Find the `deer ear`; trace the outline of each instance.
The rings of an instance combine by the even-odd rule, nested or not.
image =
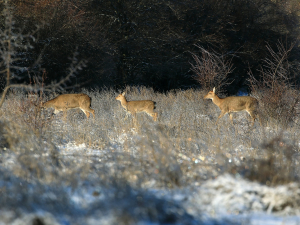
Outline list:
[[[125,96],[125,92],[123,92],[122,95]]]
[[[213,93],[215,93],[215,86],[213,89]]]

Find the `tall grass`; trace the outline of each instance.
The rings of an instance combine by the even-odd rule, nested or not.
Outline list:
[[[202,100],[205,93],[199,90],[176,90],[165,94],[157,93],[150,89],[142,87],[126,87],[126,93],[128,100],[140,100],[147,99],[155,101],[158,114],[158,121],[154,122],[151,117],[144,113],[137,114],[137,121],[133,120],[131,115],[127,114],[119,102],[114,99],[119,93],[112,90],[82,90],[92,98],[92,108],[95,109],[96,118],[87,119],[81,110],[69,110],[65,120],[62,113],[52,116],[50,110],[42,110],[38,107],[40,99],[46,100],[54,97],[58,94],[52,94],[35,99],[21,92],[12,91],[8,96],[1,111],[2,135],[2,154],[9,159],[13,154],[19,164],[9,167],[15,175],[42,182],[66,183],[76,186],[82,178],[95,177],[104,183],[108,184],[117,180],[125,181],[136,187],[143,188],[158,187],[171,188],[193,185],[229,172],[239,176],[244,176],[270,185],[289,182],[299,177],[298,160],[299,144],[297,138],[299,134],[299,125],[295,123],[284,129],[275,129],[271,127],[261,126],[257,121],[252,128],[250,119],[247,113],[242,112],[234,114],[234,124],[232,125],[227,115],[220,120],[217,126],[215,122],[219,114],[219,109],[209,100]],[[260,170],[265,164],[272,164],[265,170]]]

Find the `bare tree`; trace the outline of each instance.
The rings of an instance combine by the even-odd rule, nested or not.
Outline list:
[[[33,44],[36,40],[35,36],[39,30],[39,26],[34,30],[24,35],[23,29],[15,27],[15,22],[13,18],[12,11],[8,0],[5,0],[3,12],[4,20],[4,26],[0,30],[0,56],[2,60],[0,63],[0,74],[5,83],[0,102],[0,109],[2,106],[9,88],[20,88],[33,91],[45,90],[47,91],[60,89],[61,90],[66,87],[66,82],[69,81],[72,76],[85,65],[85,61],[78,61],[76,57],[79,53],[75,52],[71,60],[71,64],[65,77],[58,81],[53,81],[50,85],[43,86],[42,81],[43,80],[42,75],[44,72],[40,65],[43,54],[43,50],[31,66],[24,66],[24,61],[26,61],[26,53],[29,49],[33,48]],[[20,80],[25,77],[24,72],[29,76],[33,76],[34,82],[31,84],[20,83]]]
[[[283,44],[278,42],[276,51],[267,44],[267,48],[270,56],[263,60],[264,64],[259,71],[260,73],[259,79],[255,78],[251,71],[249,72],[250,78],[249,80],[253,95],[254,95],[259,99],[261,112],[265,115],[263,118],[274,118],[277,124],[278,122],[284,126],[288,125],[292,121],[294,120],[297,115],[297,106],[300,101],[300,98],[298,92],[295,88],[296,82],[295,74],[292,68],[291,63],[288,59],[289,55],[295,45],[293,44],[287,49]]]
[[[200,46],[196,46],[200,49],[201,57],[196,54],[192,53],[192,55],[195,61],[195,64],[191,64],[193,73],[195,73],[194,78],[196,80],[200,83],[203,89],[207,91],[212,89],[214,87],[221,90],[221,87],[228,84],[228,79],[227,81],[228,76],[232,71],[232,65],[231,61],[227,61],[223,55],[219,55],[216,53],[207,51],[207,50]]]

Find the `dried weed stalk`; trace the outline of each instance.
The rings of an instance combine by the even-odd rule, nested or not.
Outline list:
[[[255,97],[259,99],[260,105],[261,117],[268,120],[273,120],[277,124],[281,124],[284,128],[291,122],[295,121],[297,114],[297,106],[300,100],[299,92],[295,89],[296,85],[295,72],[291,68],[291,64],[288,58],[291,51],[294,45],[291,45],[288,49],[284,47],[282,43],[277,43],[277,52],[268,45],[267,48],[270,54],[270,56],[264,60],[264,64],[259,71],[260,73],[259,80],[255,78],[251,71],[249,73],[250,77],[249,81],[251,85],[252,93]]]
[[[191,64],[192,68],[191,70],[195,73],[194,78],[196,80],[200,83],[202,88],[206,91],[210,90],[214,87],[220,89],[224,86],[228,84],[227,78],[229,74],[233,71],[232,67],[233,65],[230,60],[226,60],[225,55],[220,55],[214,52],[210,52],[202,47],[200,46],[196,46],[200,49],[201,56],[195,55],[197,54],[192,53],[192,57],[195,59],[195,64]]]

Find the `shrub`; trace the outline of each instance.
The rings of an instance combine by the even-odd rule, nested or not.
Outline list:
[[[193,53],[192,54],[196,64],[191,64],[192,70],[195,74],[194,79],[198,81],[203,89],[206,91],[212,90],[213,87],[220,89],[228,84],[227,81],[228,76],[232,71],[232,63],[228,60],[226,60],[225,56],[212,52],[210,52],[199,46],[198,47],[201,53],[201,57]]]
[[[299,92],[295,89],[297,85],[297,81],[295,76],[296,72],[288,58],[290,53],[293,48],[293,44],[288,50],[280,42],[277,46],[277,53],[269,46],[267,46],[270,56],[264,60],[264,64],[260,70],[260,79],[255,79],[250,70],[250,82],[253,95],[259,99],[260,106],[261,118],[264,118],[265,122],[270,122],[272,121],[285,127],[296,119],[298,115],[297,110],[297,105],[299,104],[300,98]]]

